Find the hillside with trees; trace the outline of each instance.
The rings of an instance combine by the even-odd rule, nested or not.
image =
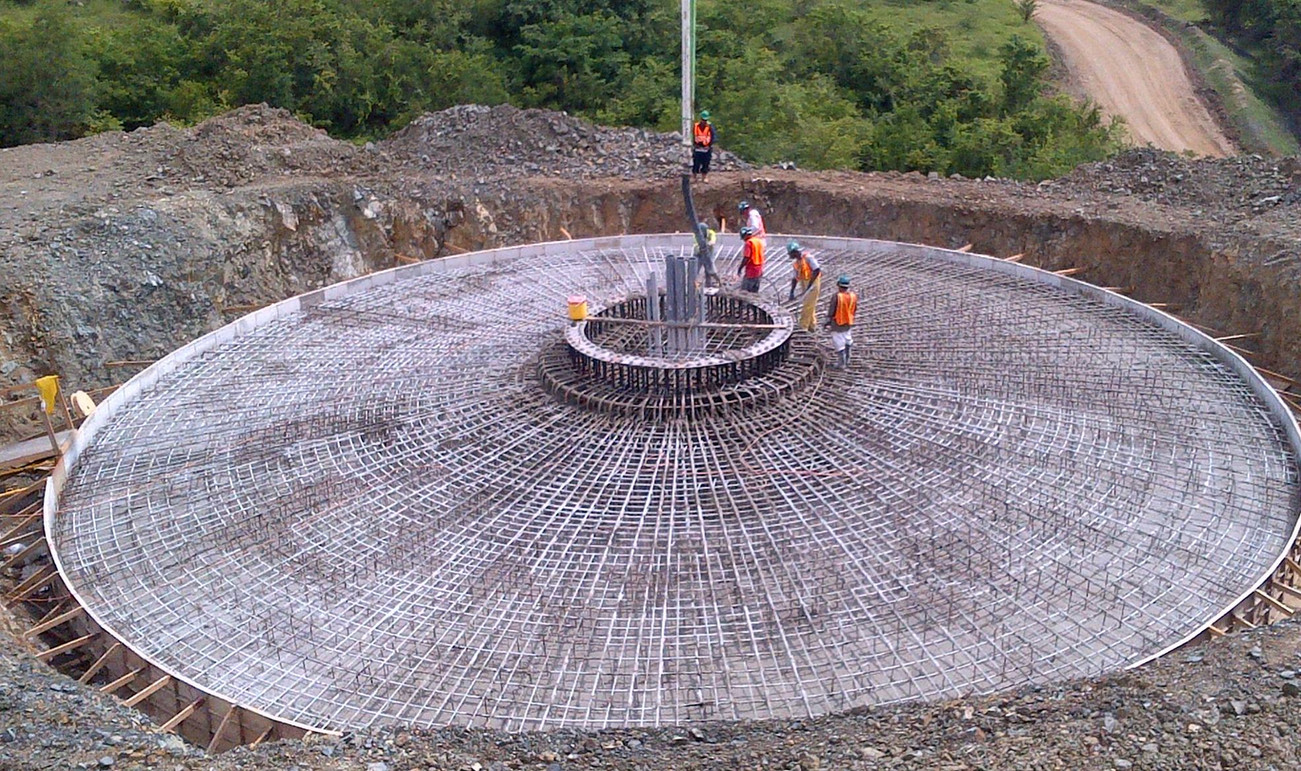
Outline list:
[[[674,0],[88,0],[72,6],[62,0],[0,0],[0,145],[62,140],[108,129],[130,129],[164,120],[188,124],[242,104],[265,102],[286,109],[342,138],[365,139],[385,135],[422,113],[464,103],[509,104],[563,110],[609,124],[676,130],[678,119],[678,3]],[[1049,62],[1037,32],[1011,0],[746,0],[699,0],[698,104],[714,112],[722,145],[757,163],[790,161],[807,168],[920,170],[968,176],[1048,177],[1116,150],[1118,137],[1095,108],[1046,93]]]
[[[1296,0],[1203,0],[1212,24],[1239,48],[1250,52],[1258,65],[1259,81],[1266,94],[1289,117],[1295,132],[1301,125],[1301,3]]]

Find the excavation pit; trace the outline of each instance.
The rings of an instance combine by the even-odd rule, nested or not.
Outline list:
[[[483,725],[510,730],[605,727],[814,715],[906,700],[946,698],[1103,673],[1147,660],[1186,641],[1260,584],[1294,540],[1298,507],[1296,424],[1268,386],[1224,346],[1150,308],[1052,274],[975,255],[881,242],[799,236],[831,274],[851,274],[861,299],[855,358],[847,371],[824,369],[819,337],[792,330],[785,359],[771,369],[715,386],[629,388],[576,366],[566,297],[634,297],[665,254],[689,254],[689,237],[663,235],[572,241],[465,255],[365,277],[266,308],[176,352],[115,393],[85,425],[46,499],[47,532],[59,571],[98,629],[180,683],[288,725],[328,732],[390,723]],[[774,265],[755,303],[776,324],[796,310],[784,301],[789,265]],[[612,355],[643,358],[584,326],[579,338]],[[805,375],[785,393],[764,384],[795,361]],[[775,393],[730,403],[719,395],[747,388]],[[722,268],[736,265],[735,246],[718,256]]]

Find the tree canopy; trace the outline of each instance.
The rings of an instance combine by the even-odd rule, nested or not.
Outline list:
[[[69,138],[107,127],[133,128],[164,120],[188,124],[239,104],[268,102],[344,138],[369,138],[390,132],[420,113],[462,103],[505,103],[563,110],[607,123],[673,130],[678,126],[678,21],[676,0],[96,0],[77,10],[58,0],[0,0],[0,145]],[[698,105],[712,110],[723,146],[757,163],[791,161],[808,168],[887,169],[1041,178],[1104,156],[1117,147],[1117,136],[1095,109],[1045,94],[1047,59],[1038,44],[1015,36],[1005,41],[995,57],[996,76],[955,57],[943,29],[902,30],[880,20],[859,0],[699,0]]]

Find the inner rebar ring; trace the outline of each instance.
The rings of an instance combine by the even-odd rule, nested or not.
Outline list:
[[[793,317],[781,308],[738,293],[722,292],[705,296],[705,323],[698,327],[704,334],[700,350],[678,355],[647,350],[648,330],[654,328],[669,332],[669,326],[648,326],[647,297],[639,296],[609,304],[566,329],[562,340],[551,343],[539,358],[538,372],[544,388],[564,401],[601,412],[658,420],[676,417],[696,417],[782,399],[810,382],[823,369],[823,358],[812,336],[794,334]]]

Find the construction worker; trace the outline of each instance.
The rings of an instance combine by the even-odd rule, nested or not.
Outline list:
[[[738,209],[741,219],[740,224],[751,228],[755,235],[762,243],[765,248],[767,244],[766,237],[766,231],[761,213],[747,201],[743,200],[738,205]]]
[[[857,306],[857,296],[850,288],[850,277],[842,274],[837,281],[838,290],[829,304],[826,325],[829,329],[833,347],[837,354],[839,368],[845,368],[849,365],[852,342],[852,332]]]
[[[694,254],[704,274],[704,285],[707,288],[711,286],[721,287],[721,281],[714,264],[714,252],[718,233],[704,222],[698,222],[696,227],[704,243],[704,249],[702,250],[698,239]]]
[[[810,333],[816,330],[816,306],[819,300],[821,271],[819,261],[796,241],[792,241],[787,244],[788,255],[792,258],[793,273],[787,300],[794,301],[797,287],[801,290],[800,297],[804,300],[798,325]]]
[[[715,131],[710,121],[710,112],[703,109],[700,113],[700,118],[693,126],[693,144],[692,171],[693,179],[699,174],[702,182],[707,182],[712,156],[712,150],[715,140]]]
[[[740,290],[755,293],[759,292],[763,273],[764,257],[764,250],[762,242],[756,235],[753,229],[748,226],[740,228],[740,236],[743,240],[742,259],[737,271],[738,275],[742,276]]]

